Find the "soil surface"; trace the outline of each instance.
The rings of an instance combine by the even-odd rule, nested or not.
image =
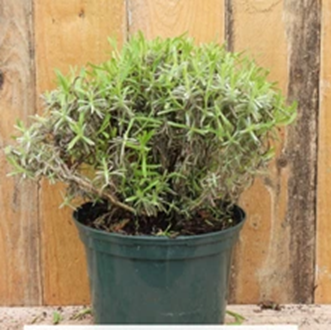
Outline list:
[[[82,223],[93,228],[126,235],[141,235],[164,236],[175,237],[179,235],[189,236],[221,231],[234,226],[243,220],[243,215],[240,209],[235,206],[230,207],[220,206],[220,211],[217,215],[204,209],[198,210],[191,218],[186,219],[182,216],[175,216],[170,217],[164,213],[161,213],[156,216],[137,216],[119,209],[109,209],[106,204],[98,204],[86,203],[79,208],[75,215],[77,220]]]
[[[269,309],[261,309],[261,307],[256,305],[230,305],[227,309],[229,313],[226,319],[226,324],[233,324],[238,323],[235,317],[229,314],[237,315],[237,318],[244,318],[241,324],[250,325],[272,325],[276,324],[280,325],[291,324],[298,325],[300,330],[331,330],[331,305],[326,306],[314,305],[290,305],[282,306],[280,311]],[[31,307],[27,308],[21,307],[4,307],[0,308],[0,330],[23,330],[24,325],[40,325],[53,325],[55,320],[61,325],[86,325],[94,323],[89,307],[83,306],[76,306],[74,307]]]

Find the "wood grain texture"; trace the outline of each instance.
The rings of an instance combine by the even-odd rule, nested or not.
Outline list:
[[[288,94],[289,100],[297,100],[299,104],[299,113],[297,123],[286,131],[282,131],[276,159],[270,167],[270,174],[263,179],[259,179],[242,199],[242,205],[246,210],[249,218],[236,253],[232,286],[231,301],[238,303],[254,303],[265,300],[275,301],[281,303],[312,303],[314,282],[315,224],[316,217],[315,213],[316,145],[316,123],[318,104],[316,96],[318,85],[319,14],[320,10],[318,2],[289,0],[284,1],[270,0],[265,1],[255,0],[232,0],[233,18],[231,42],[234,50],[248,50],[255,55],[257,62],[271,70],[271,79],[280,82],[281,89]]]
[[[287,35],[290,47],[288,96],[290,101],[297,100],[298,104],[298,116],[296,125],[290,127],[285,155],[292,167],[288,188],[289,199],[286,219],[289,225],[291,233],[290,249],[291,263],[290,273],[294,293],[291,301],[298,303],[312,303],[314,298],[316,238],[317,157],[319,97],[320,63],[321,2],[313,0],[303,0],[299,2],[295,0],[285,0],[285,17],[287,24]]]
[[[37,90],[39,94],[47,89],[54,87],[54,67],[66,73],[70,65],[77,66],[84,65],[88,62],[98,63],[106,59],[110,48],[106,38],[115,36],[121,41],[126,35],[126,22],[125,0],[101,0],[95,1],[81,0],[63,1],[65,0],[53,1],[35,0],[35,20],[37,79]],[[40,213],[42,228],[42,237],[43,251],[42,256],[44,289],[44,304],[51,305],[85,304],[89,302],[87,274],[83,249],[71,219],[71,210],[58,208],[62,201],[60,193],[62,186],[53,187],[43,182],[40,197]]]
[[[321,73],[320,96],[319,129],[318,144],[318,172],[317,195],[317,232],[316,263],[316,281],[315,302],[321,304],[331,304],[331,260],[330,256],[331,246],[331,221],[330,216],[331,194],[331,111],[331,60],[330,56],[331,46],[330,42],[331,38],[331,1],[322,1],[323,6],[321,44]]]
[[[129,28],[130,34],[142,30],[147,37],[152,38],[157,36],[164,37],[173,37],[187,32],[191,36],[195,38],[196,42],[218,41],[223,42],[224,34],[224,0],[210,0],[206,1],[196,0],[128,0],[129,6]]]
[[[17,118],[27,120],[28,116],[33,114],[35,110],[35,97],[34,90],[35,86],[34,71],[32,23],[32,6],[30,0],[14,0],[8,1],[0,0],[0,100],[1,118],[0,125],[0,206],[1,210],[0,233],[0,305],[40,305],[42,302],[41,298],[42,294],[40,268],[40,256],[38,206],[38,185],[30,182],[19,183],[19,179],[7,178],[6,174],[12,170],[8,165],[4,156],[3,149],[10,141],[10,137],[13,133],[13,126]]]
[[[236,252],[232,279],[230,301],[235,301],[239,303],[256,303],[263,300],[284,301],[291,299],[292,291],[287,286],[289,282],[288,274],[289,266],[289,234],[288,227],[283,226],[287,203],[287,185],[289,168],[287,166],[278,170],[275,162],[269,167],[270,173],[263,179],[257,179],[253,187],[242,197],[241,204],[248,214],[248,220],[245,226]],[[286,93],[288,70],[287,64],[288,60],[287,44],[285,30],[285,24],[282,19],[284,7],[281,2],[273,6],[274,0],[261,1],[255,0],[232,0],[232,15],[231,48],[236,51],[244,50],[253,55],[259,64],[271,70],[270,79],[279,82],[280,88]],[[278,158],[285,147],[284,139],[278,147]],[[283,289],[286,285],[287,291]]]

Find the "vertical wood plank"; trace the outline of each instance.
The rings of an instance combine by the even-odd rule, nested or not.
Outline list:
[[[314,299],[315,282],[316,234],[317,164],[318,113],[319,111],[320,59],[321,1],[309,0],[303,0],[299,2],[295,0],[285,0],[285,7],[287,30],[287,34],[290,46],[288,95],[290,100],[297,100],[299,113],[296,126],[290,127],[286,155],[293,167],[289,181],[288,190],[289,199],[286,219],[289,223],[291,234],[290,246],[291,266],[290,270],[292,283],[294,289],[293,302],[298,303],[312,303]]]
[[[331,38],[331,2],[324,0],[322,3],[322,23],[321,46],[321,75],[320,98],[319,126],[318,171],[317,198],[317,232],[316,271],[316,281],[315,302],[319,304],[324,304],[331,303],[331,260],[330,256],[331,244],[331,228],[330,213],[331,191],[331,111],[331,60],[330,56],[331,46],[330,42]]]
[[[1,120],[0,125],[0,207],[1,211],[0,232],[0,305],[38,305],[42,304],[41,295],[40,257],[39,234],[40,236],[38,213],[38,185],[30,182],[19,183],[19,179],[6,177],[7,173],[12,170],[6,162],[3,151],[6,144],[11,142],[10,137],[13,133],[13,126],[17,118],[26,121],[29,115],[33,114],[35,110],[35,93],[32,9],[32,0],[14,0],[8,1],[0,0],[0,97]]]
[[[195,38],[196,42],[218,41],[223,42],[224,34],[224,0],[211,0],[207,1],[195,0],[129,0],[129,28],[130,34],[142,30],[147,37],[152,38],[157,36],[164,37],[173,37],[187,32],[191,36]]]
[[[275,0],[231,0],[233,17],[231,43],[234,50],[247,49],[256,56],[258,63],[271,69],[271,80],[279,81],[281,89],[288,94],[289,100],[297,100],[299,105],[299,113],[296,125],[281,133],[283,138],[279,145],[276,159],[270,167],[270,175],[257,181],[242,199],[242,204],[248,214],[249,219],[237,250],[231,300],[237,303],[255,303],[260,301],[269,300],[281,303],[312,303],[314,282],[315,224],[316,217],[315,213],[316,147],[316,124],[318,105],[317,90],[318,86],[319,52],[319,37],[320,5],[317,1]]]
[[[288,167],[278,170],[274,162],[270,167],[270,175],[265,179],[258,179],[253,186],[242,198],[241,203],[247,213],[248,219],[236,251],[231,289],[231,301],[238,303],[255,303],[267,299],[278,301],[284,301],[291,296],[291,288],[286,290],[280,290],[279,287],[285,287],[288,281],[289,257],[288,249],[289,239],[289,233],[287,227],[282,227],[286,211],[287,193]],[[232,19],[231,30],[227,33],[229,40],[229,48],[236,51],[246,50],[250,54],[254,56],[259,64],[271,70],[270,79],[279,81],[281,89],[285,92],[287,83],[288,69],[287,65],[288,57],[285,24],[282,18],[284,8],[280,1],[268,0],[263,2],[256,0],[229,0],[228,9],[231,5]],[[280,145],[279,150],[283,149],[284,145]]]
[[[87,0],[53,1],[35,0],[35,19],[37,78],[37,90],[39,94],[46,90],[54,87],[54,68],[58,68],[64,72],[68,71],[70,65],[79,66],[84,65],[88,62],[100,62],[108,58],[110,48],[106,38],[115,36],[121,41],[126,35],[126,22],[125,0],[117,0],[109,1],[105,0],[91,1]],[[71,210],[58,208],[62,201],[60,192],[64,188],[60,186],[50,186],[43,182],[40,197],[40,214],[42,226],[42,237],[43,251],[42,256],[44,288],[44,301],[46,305],[84,304],[89,302],[88,285],[84,252],[71,219]]]

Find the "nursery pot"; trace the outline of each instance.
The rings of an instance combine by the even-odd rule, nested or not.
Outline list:
[[[74,220],[79,232],[80,237],[85,246],[87,259],[94,318],[96,324],[221,324],[224,320],[232,251],[245,219],[245,212],[237,206],[234,207],[234,215],[239,223],[234,227],[218,232],[192,236],[181,236],[174,238],[147,236],[127,236],[94,229],[82,224],[86,215],[94,207],[88,202],[74,212]]]

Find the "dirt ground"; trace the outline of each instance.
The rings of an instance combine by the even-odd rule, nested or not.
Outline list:
[[[275,324],[298,324],[300,330],[331,330],[331,305],[316,305],[312,306],[302,305],[292,305],[282,306],[280,311],[269,309],[265,310],[258,306],[254,305],[237,305],[233,306],[228,306],[227,324],[254,324],[258,325]],[[0,330],[21,330],[25,324],[69,324],[73,325],[92,324],[93,320],[89,306],[75,306],[73,307],[37,307],[33,308],[19,307],[0,308]]]

